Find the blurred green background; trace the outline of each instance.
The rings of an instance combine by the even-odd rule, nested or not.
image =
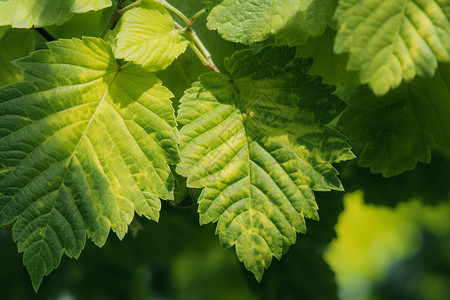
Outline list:
[[[259,284],[237,259],[233,249],[222,249],[214,232],[214,225],[199,226],[195,202],[198,191],[187,190],[182,178],[178,178],[175,204],[163,203],[160,222],[156,223],[136,217],[130,227],[130,232],[121,242],[112,234],[102,249],[89,242],[78,260],[63,258],[60,267],[44,279],[38,294],[34,294],[29,276],[22,264],[22,254],[18,254],[9,228],[0,228],[0,281],[1,299],[187,299],[197,300],[206,299],[342,299],[346,300],[381,299],[450,299],[450,158],[448,154],[434,153],[432,164],[419,164],[415,170],[396,177],[387,179],[356,166],[356,160],[338,165],[346,192],[316,193],[321,222],[307,220],[308,234],[298,236],[297,242],[280,261],[274,260]],[[175,107],[183,92],[205,69],[189,49],[172,66],[157,75],[174,94]],[[56,39],[99,35],[112,10],[75,16],[63,26],[46,28]],[[221,40],[216,33],[205,30],[205,16],[201,16],[194,27],[212,54],[217,65],[221,70],[223,59],[243,47]],[[189,16],[201,9],[201,2],[176,0],[172,2]],[[45,40],[35,32],[37,49],[45,47]],[[355,144],[355,154],[360,149]]]
[[[308,234],[298,236],[298,241],[280,261],[274,260],[259,284],[237,259],[233,249],[222,249],[214,232],[214,225],[199,226],[194,202],[196,191],[187,191],[178,205],[164,203],[159,224],[139,217],[133,221],[128,235],[121,242],[113,233],[102,249],[89,242],[78,260],[63,258],[60,267],[44,280],[37,296],[32,289],[29,277],[21,262],[22,255],[18,253],[8,228],[0,230],[0,255],[1,259],[0,286],[3,299],[207,299],[440,299],[450,299],[450,208],[449,187],[445,198],[439,198],[439,178],[423,176],[427,173],[450,167],[450,158],[427,165],[420,165],[416,170],[392,179],[383,179],[348,162],[340,167],[344,185],[352,186],[351,181],[366,181],[368,186],[377,183],[378,197],[384,197],[380,202],[391,201],[391,206],[381,205],[372,197],[367,197],[370,188],[344,193],[317,193],[321,222],[308,221]],[[395,198],[396,194],[411,187],[406,184],[401,185],[390,182],[399,180],[405,182],[423,182],[411,198]]]

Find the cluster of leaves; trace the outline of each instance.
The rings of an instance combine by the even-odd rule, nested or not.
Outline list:
[[[341,130],[348,135],[350,142],[364,144],[358,162],[387,177],[415,168],[417,161],[429,162],[434,148],[450,151],[450,65],[444,63],[450,61],[450,1],[446,0],[260,0],[204,0],[204,9],[189,19],[181,11],[183,1],[174,6],[165,0],[116,1],[102,0],[39,1],[3,0],[0,4],[0,25],[15,27],[0,27],[0,63],[5,71],[0,76],[0,126],[0,224],[13,224],[13,235],[37,290],[43,278],[59,265],[62,255],[78,258],[88,238],[101,247],[111,230],[123,239],[135,213],[157,222],[162,200],[174,200],[175,175],[170,166],[176,166],[176,173],[187,178],[186,187],[202,189],[198,202],[200,224],[217,222],[216,234],[224,247],[235,246],[238,257],[259,281],[274,257],[280,258],[296,240],[297,232],[306,233],[305,218],[319,220],[314,191],[344,190],[332,164],[355,158]],[[62,24],[74,14],[94,10],[113,12],[102,36],[58,40],[47,43],[47,48],[27,54],[35,47],[30,29]],[[179,91],[164,86],[164,70],[173,66],[187,70],[190,64],[181,55],[195,54],[205,66],[197,82],[183,92],[176,115],[171,99]],[[225,40],[246,45],[220,63],[221,46],[205,47],[197,34],[194,22],[204,12],[208,13],[207,26]]]

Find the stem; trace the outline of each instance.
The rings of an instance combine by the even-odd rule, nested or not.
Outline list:
[[[192,16],[190,20],[191,20],[191,23],[194,23],[195,20],[204,13],[207,11],[204,9],[201,10]]]
[[[140,5],[140,0],[133,3],[125,7],[123,7],[125,0],[120,0],[115,11],[114,12],[111,17],[107,27],[105,29],[99,37],[104,38],[108,31],[114,29],[117,23],[123,14],[124,13],[129,10],[139,5]]]
[[[204,45],[194,30],[191,30],[191,35],[195,43],[199,48],[208,62],[208,66],[212,68],[215,72],[220,72],[213,62],[212,57],[210,53],[206,47]]]
[[[170,10],[179,16],[186,24],[187,26],[190,22],[190,20],[180,11],[175,7],[171,5],[171,4],[164,0],[158,0],[156,1],[162,4],[162,5]]]
[[[121,10],[121,14],[122,14],[127,11],[139,5],[140,5],[141,0],[140,2],[140,0],[138,1],[137,1],[128,5],[128,6],[123,7]]]
[[[154,0],[159,3],[176,14],[186,23],[186,27],[183,27],[178,23],[174,20],[174,26],[179,32],[187,37],[189,41],[189,45],[204,65],[210,68],[216,72],[220,72],[212,60],[210,52],[207,49],[203,44],[196,33],[192,28],[192,25],[195,20],[205,12],[205,8],[197,12],[190,20],[180,11],[165,0]],[[124,0],[121,0],[112,16],[108,25],[100,36],[102,39],[106,35],[109,30],[113,29],[120,18],[124,12],[129,10],[141,4],[141,0],[137,1],[125,7],[123,7]],[[126,64],[121,67],[121,69],[128,67],[130,65]]]
[[[205,66],[210,68],[216,72],[220,72],[214,63],[211,55],[198,36],[192,27],[194,21],[207,10],[203,9],[198,12],[190,19],[185,20],[186,22],[186,27],[183,29],[180,24],[175,21],[174,22],[176,28],[181,31],[182,34],[186,35],[189,41],[189,46],[193,49],[195,53]]]
[[[210,66],[210,64],[208,60],[199,49],[194,43],[190,42],[189,45],[194,51],[195,53],[205,66],[211,67]]]
[[[176,29],[181,31],[181,33],[184,33],[185,29],[185,28],[182,27],[179,23],[174,20],[174,22],[173,20]]]
[[[34,28],[36,31],[48,41],[51,42],[49,41],[54,41],[57,39],[51,35],[48,31],[43,28]]]

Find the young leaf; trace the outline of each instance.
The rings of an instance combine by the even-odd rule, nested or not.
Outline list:
[[[372,173],[381,173],[385,176],[393,176],[415,168],[417,161],[429,162],[431,158],[431,148],[439,148],[450,152],[450,65],[441,65],[433,79],[425,78],[417,78],[409,83],[405,83],[399,88],[390,92],[381,98],[377,98],[368,87],[361,87],[351,96],[348,107],[339,120],[339,126],[348,134],[352,141],[366,144],[359,158],[358,165],[371,168]]]
[[[125,234],[135,212],[153,220],[159,220],[160,199],[173,199],[173,176],[166,162],[176,163],[178,159],[176,122],[170,100],[171,94],[152,73],[135,66],[123,69],[117,64],[109,44],[98,38],[85,38],[48,43],[49,50],[37,51],[16,63],[23,68],[26,81],[10,85],[0,90],[0,161],[2,168],[0,175],[0,224],[14,223],[13,232],[19,251],[24,253],[24,262],[31,276],[34,288],[38,289],[43,276],[49,274],[59,263],[63,253],[71,257],[78,257],[85,244],[86,234],[99,246],[103,245],[111,228],[121,239]]]
[[[3,35],[0,34],[0,87],[23,79],[19,68],[10,63],[11,61],[27,55],[34,50],[35,42],[32,32],[26,30],[10,29],[3,27],[6,31]]]
[[[418,75],[432,77],[437,67],[438,61],[450,61],[450,1],[434,0],[341,0],[336,11],[339,27],[334,49],[336,53],[349,53],[348,70],[359,70],[362,83],[367,83],[377,96],[385,95],[390,89],[398,87],[403,80],[410,81]]]
[[[55,24],[59,25],[70,19],[73,13],[82,13],[93,10],[99,10],[112,5],[110,0],[60,0],[56,1],[52,0],[0,0],[0,26],[11,25],[12,27],[21,28],[42,27]]]
[[[181,100],[178,121],[186,125],[181,129],[181,162],[176,169],[178,173],[187,177],[187,186],[197,188],[205,187],[199,199],[200,223],[218,222],[216,231],[223,246],[228,247],[235,245],[238,257],[259,281],[274,256],[279,259],[296,240],[296,232],[306,232],[304,217],[318,220],[317,207],[312,190],[343,190],[332,163],[354,158],[343,136],[326,124],[333,120],[344,108],[345,104],[332,93],[334,88],[321,83],[320,78],[307,75],[312,61],[294,57],[295,49],[286,47],[268,47],[254,55],[250,49],[237,52],[224,63],[231,76],[219,73],[208,73],[200,76],[200,82],[194,83]]]
[[[143,1],[140,7],[129,10],[123,16],[121,21],[120,30],[117,36],[117,47],[115,53],[116,57],[142,65],[151,71],[156,71],[165,69],[186,49],[188,42],[185,38],[175,31],[174,23],[172,17],[161,4],[151,1]]]
[[[286,0],[282,1],[276,0],[262,0],[258,1],[250,0],[225,0],[212,9],[208,17],[208,21],[207,25],[209,29],[218,31],[222,38],[230,41],[248,44],[265,40],[272,33],[276,33],[279,29],[283,28],[291,17],[293,17],[298,10],[306,8],[312,0],[301,1],[301,3],[297,0]],[[212,2],[207,2],[209,8]]]

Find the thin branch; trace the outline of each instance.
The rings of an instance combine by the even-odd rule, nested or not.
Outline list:
[[[192,16],[190,20],[192,24],[194,23],[196,19],[204,13],[207,11],[204,9],[203,9],[201,10]]]
[[[174,20],[174,25],[178,32],[184,35],[189,41],[189,45],[194,51],[197,56],[201,61],[204,65],[210,68],[216,72],[221,72],[214,63],[210,53],[207,49],[203,44],[198,36],[191,26],[192,26],[192,22],[188,23],[186,28],[184,28],[178,23]]]
[[[129,5],[122,8],[121,11],[122,14],[127,11],[131,9],[140,5],[141,1],[140,0],[135,2],[134,2],[130,4]]]
[[[189,41],[189,45],[194,51],[197,56],[205,66],[211,67],[208,60],[199,49],[194,43],[190,42]]]
[[[126,0],[120,0],[113,14],[112,14],[109,22],[108,25],[101,34],[99,38],[104,38],[109,31],[115,28],[116,25],[123,13],[127,10],[131,9],[131,8],[140,4],[140,1],[135,2],[131,4],[124,8],[123,6],[125,1]]]
[[[192,28],[190,31],[190,32],[195,44],[198,46],[201,51],[208,62],[208,66],[212,68],[215,72],[220,72],[213,62],[212,57],[210,53],[206,47],[204,45],[196,33]]]
[[[191,22],[184,14],[175,7],[171,5],[171,4],[164,0],[158,0],[156,1],[162,4],[162,5],[170,10],[179,16],[186,24],[187,25]]]
[[[48,41],[54,41],[57,39],[51,35],[48,31],[43,28],[34,28],[36,31]]]

